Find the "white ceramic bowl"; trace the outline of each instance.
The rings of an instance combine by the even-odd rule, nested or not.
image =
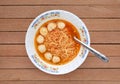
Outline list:
[[[41,14],[33,20],[28,29],[26,34],[25,45],[27,52],[28,56],[33,64],[39,69],[43,71],[44,72],[51,74],[57,75],[64,74],[68,73],[78,68],[85,60],[88,54],[88,50],[86,49],[82,46],[81,47],[79,52],[77,56],[71,61],[66,64],[57,66],[58,65],[52,65],[47,63],[40,58],[36,52],[34,45],[34,38],[35,34],[38,29],[44,22],[54,19],[63,19],[68,21],[72,23],[77,29],[80,35],[82,41],[88,45],[90,45],[90,40],[89,33],[87,29],[87,28],[80,18],[79,18],[75,15],[67,11],[61,10],[51,10],[46,12],[45,12]]]

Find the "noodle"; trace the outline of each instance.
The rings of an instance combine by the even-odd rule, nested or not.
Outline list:
[[[49,32],[48,33],[45,37],[44,46],[45,44],[47,51],[45,52],[49,52],[54,56],[59,56],[61,60],[59,63],[56,64],[64,64],[70,61],[77,56],[78,52],[80,48],[80,45],[74,41],[73,36],[77,36],[79,39],[80,37],[77,30],[75,28],[72,24],[66,21],[62,20],[59,21],[63,21],[66,25],[67,26],[63,29],[56,28],[53,30]],[[45,58],[44,58],[42,53],[39,53],[39,51],[37,49],[38,44],[36,43],[36,39],[35,41],[36,46],[35,46],[38,53],[43,60],[46,61]],[[46,26],[49,22],[45,22],[47,23],[42,25],[42,26]],[[53,23],[53,21],[56,22],[60,20],[57,19],[52,21]],[[51,62],[53,61],[49,61],[50,62],[48,63],[55,64]],[[36,38],[37,38],[37,35],[39,34],[36,34]],[[38,33],[40,32],[36,32]]]

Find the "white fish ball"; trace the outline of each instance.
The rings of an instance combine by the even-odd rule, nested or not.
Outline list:
[[[46,59],[50,61],[51,59],[52,61],[52,54],[48,52],[47,51],[44,55]]]
[[[42,44],[38,46],[38,50],[42,53],[43,53],[47,50],[46,49],[45,45]]]
[[[44,41],[44,37],[42,35],[38,35],[37,40],[38,43],[43,43]]]
[[[47,25],[48,31],[51,31],[56,28],[57,24],[56,26],[56,23],[52,22]]]
[[[62,29],[65,28],[65,23],[60,21],[60,22],[57,23],[58,28]]]
[[[48,33],[48,31],[46,27],[41,27],[40,30],[40,34],[44,36],[46,36]]]
[[[55,63],[61,62],[60,61],[60,57],[56,56],[53,56],[52,62]]]

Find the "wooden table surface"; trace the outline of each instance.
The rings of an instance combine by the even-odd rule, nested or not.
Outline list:
[[[120,84],[120,0],[1,0],[0,3],[0,84],[64,84],[62,83],[71,84]],[[90,32],[91,42],[91,46],[108,56],[110,60],[109,63],[104,63],[100,60],[91,54],[90,53],[88,57],[86,60],[83,65],[76,70],[68,74],[64,75],[56,76],[47,74],[37,69],[31,62],[28,57],[26,53],[25,46],[25,35],[28,27],[32,20],[41,13],[52,9],[60,9],[69,11],[75,14],[81,18],[84,21],[88,28]]]

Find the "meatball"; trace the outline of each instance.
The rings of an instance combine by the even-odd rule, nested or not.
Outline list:
[[[57,24],[52,22],[47,25],[48,31],[51,31],[56,28],[57,25],[55,25]]]
[[[45,58],[50,61],[51,59],[52,61],[52,54],[48,52],[47,51],[44,55]]]
[[[37,40],[38,43],[43,43],[44,41],[44,37],[42,35],[38,35]]]
[[[61,21],[57,23],[58,28],[61,29],[65,28],[65,23]]]
[[[45,45],[42,44],[38,46],[38,50],[42,53],[43,53],[47,50],[46,49]]]
[[[48,33],[48,31],[46,27],[41,27],[40,30],[40,34],[44,36],[46,36]]]
[[[53,56],[52,62],[55,63],[61,62],[60,61],[60,57],[56,56]]]

